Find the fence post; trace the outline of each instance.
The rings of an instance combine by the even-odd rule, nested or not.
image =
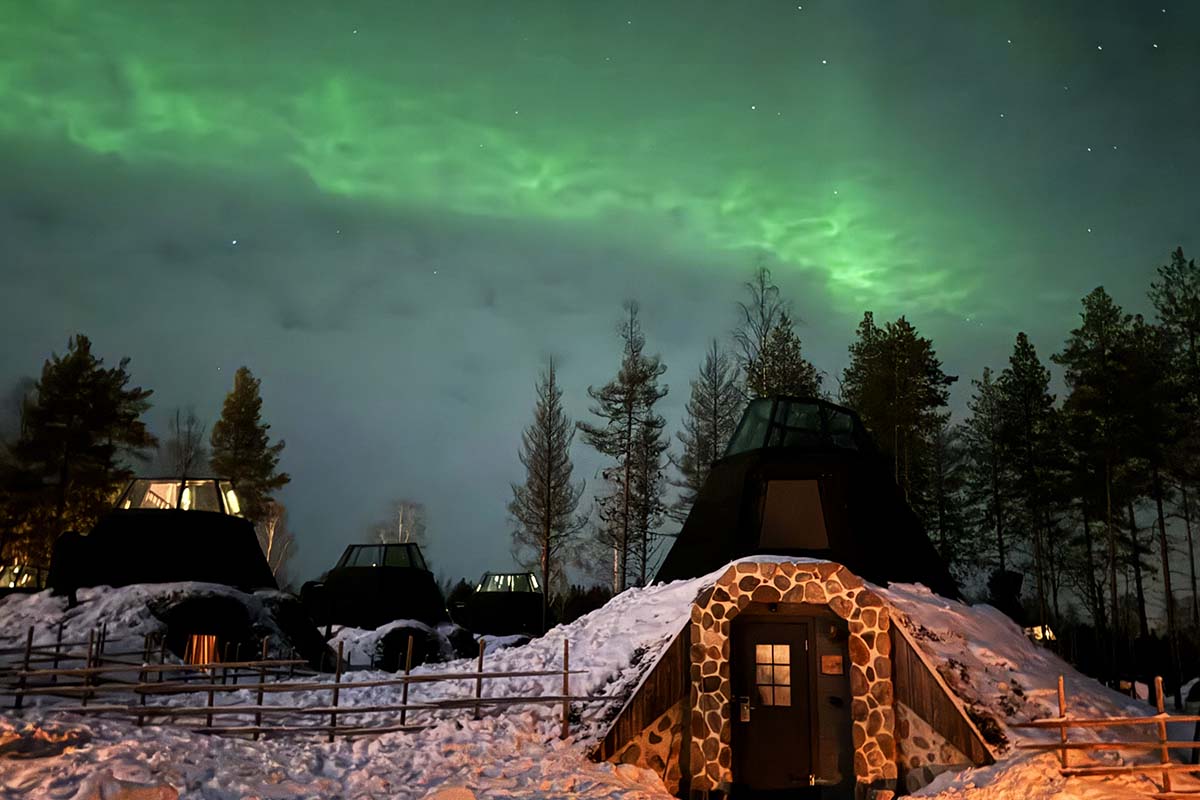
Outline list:
[[[165,633],[159,634],[159,665],[165,665],[166,643]],[[157,679],[160,684],[163,680],[163,669],[158,671]]]
[[[56,640],[53,661],[53,670],[59,669],[61,648],[63,636],[64,621],[60,620],[57,629]],[[51,678],[51,684],[57,684],[58,680],[58,675],[54,674]]]
[[[19,711],[23,707],[24,693],[26,686],[27,675],[30,665],[32,645],[34,634],[34,626],[28,627],[26,643],[23,660],[22,672],[19,678],[14,708]]]
[[[261,727],[262,717],[262,713],[261,709],[264,697],[264,686],[266,678],[266,662],[268,655],[268,650],[269,636],[264,636],[262,644],[260,664],[259,667],[259,681],[256,704],[258,707],[255,714],[255,728]],[[257,729],[252,736],[255,741],[259,740],[260,733]]]
[[[1061,673],[1058,677],[1057,687],[1059,714],[1059,718],[1064,721],[1060,725],[1060,742],[1065,745],[1068,739],[1067,728],[1065,722],[1067,711],[1064,680],[1064,676]],[[1064,746],[1060,751],[1059,755],[1062,769],[1066,769],[1068,765],[1068,749]]]
[[[206,676],[203,679],[207,680],[209,687],[207,694],[207,707],[211,709],[214,705],[215,697],[215,686],[216,680],[215,669],[210,668],[201,671],[202,676]],[[206,727],[212,727],[213,719],[213,713],[206,714]]]
[[[565,739],[568,737],[569,729],[569,698],[570,694],[569,675],[569,640],[564,637],[563,646],[563,657],[562,690],[563,697],[562,706],[562,726],[560,738]]]
[[[402,688],[402,705],[400,721],[402,726],[406,724],[408,698],[409,692],[409,678],[411,670],[413,649],[414,645],[414,636],[410,634],[407,640],[407,644],[404,674],[405,678]]]
[[[480,702],[482,694],[482,675],[484,663],[485,643],[485,639],[480,638],[478,644],[478,651],[477,672],[475,692],[476,703],[473,718],[477,720],[481,718],[481,706]]]
[[[1162,764],[1166,765],[1170,763],[1167,726],[1165,719],[1165,708],[1162,676],[1155,676],[1155,688],[1157,712],[1162,719],[1157,722],[1160,746],[1160,759]],[[1168,792],[1172,791],[1170,771],[1163,769],[1162,774],[1163,791]]]
[[[83,678],[84,691],[82,694],[81,705],[85,707],[87,706],[89,695],[87,688],[90,685],[92,676],[90,669],[92,665],[95,645],[96,630],[92,628],[89,632],[88,648],[85,663],[85,667],[86,671]]]
[[[344,641],[339,641],[338,645],[336,666],[335,667],[335,681],[332,693],[332,708],[334,709],[331,713],[330,722],[331,724],[328,739],[329,742],[333,742],[335,737],[335,733],[337,726],[337,709],[339,700],[340,684],[342,673],[342,661]]]
[[[138,672],[137,689],[140,697],[139,702],[139,706],[145,706],[147,701],[146,698],[146,693],[144,690],[145,676],[148,659],[144,659],[142,664]],[[140,711],[136,716],[136,723],[137,727],[142,727],[144,719],[143,715]]]
[[[288,675],[289,679],[294,678],[295,672],[295,666],[296,654],[297,652],[294,646],[290,648],[290,661],[294,663],[289,663],[289,673]]]

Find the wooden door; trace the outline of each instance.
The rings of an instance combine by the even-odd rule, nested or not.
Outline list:
[[[733,759],[733,781],[736,786],[753,791],[792,789],[811,786],[814,777],[808,643],[811,630],[811,622],[798,620],[766,620],[759,618],[734,619],[731,646],[731,681],[734,695],[731,713]]]

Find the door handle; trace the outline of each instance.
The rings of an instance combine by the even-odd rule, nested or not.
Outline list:
[[[749,696],[739,696],[736,700],[738,707],[738,716],[739,722],[749,722],[751,708]]]

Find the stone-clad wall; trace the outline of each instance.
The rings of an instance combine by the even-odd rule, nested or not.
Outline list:
[[[897,702],[895,706],[900,760],[900,766],[906,790],[911,793],[929,784],[937,775],[947,771],[958,771],[973,766],[971,759],[943,737],[926,721],[903,703]]]
[[[855,775],[861,790],[869,785],[881,788],[894,787],[897,774],[889,611],[881,599],[845,568],[835,563],[745,562],[734,564],[698,598],[691,611],[691,740],[690,759],[691,789],[698,792],[725,789],[731,782],[731,743],[730,621],[752,602],[824,604],[848,622]]]
[[[683,721],[687,708],[687,701],[685,697],[676,703],[642,731],[639,735],[622,747],[610,760],[616,763],[636,764],[654,771],[661,777],[668,791],[677,795],[682,775],[679,760],[682,743]]]

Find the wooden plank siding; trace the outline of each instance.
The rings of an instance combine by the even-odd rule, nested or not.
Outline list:
[[[893,624],[893,650],[892,654],[894,693],[895,701],[907,706],[978,766],[994,763],[994,757],[984,738],[968,715],[965,708],[929,660],[900,624]]]
[[[689,640],[690,620],[682,627],[665,651],[632,694],[610,727],[605,737],[594,752],[594,757],[601,761],[609,759],[624,745],[637,736],[678,701],[689,697],[690,681],[690,653]],[[685,715],[685,727],[690,717]]]

